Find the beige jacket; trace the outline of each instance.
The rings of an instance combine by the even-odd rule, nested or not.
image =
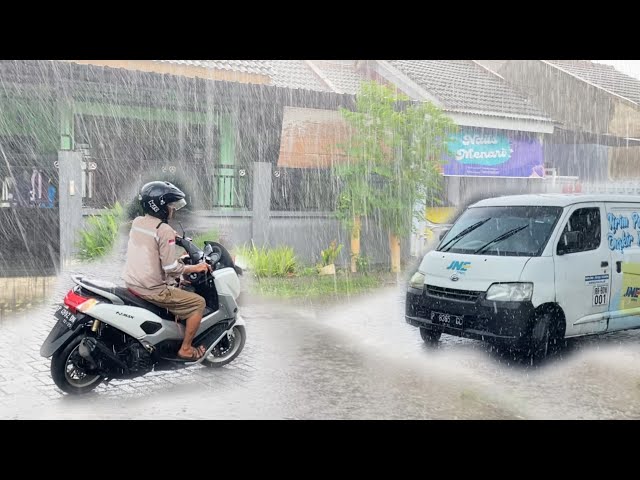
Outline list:
[[[153,216],[146,215],[133,220],[130,233],[127,252],[127,257],[123,276],[126,286],[135,292],[144,295],[155,295],[167,288],[168,282],[172,277],[177,277],[183,273],[185,265],[176,259],[175,233],[172,227]]]

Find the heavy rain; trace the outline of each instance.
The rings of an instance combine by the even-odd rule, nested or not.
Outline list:
[[[1,60],[0,77],[0,419],[640,419],[640,113],[640,61],[538,60]],[[203,305],[193,343],[206,351],[197,362],[179,353],[192,313],[173,313],[149,299],[145,288],[199,296]],[[167,274],[160,287],[130,280],[202,264],[210,265],[200,273]],[[143,185],[168,181],[174,193],[151,194]],[[153,226],[150,232],[136,223],[143,215]],[[163,250],[174,256],[162,264]]]

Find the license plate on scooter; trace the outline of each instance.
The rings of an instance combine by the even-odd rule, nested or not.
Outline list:
[[[69,329],[73,329],[78,318],[73,314],[64,306],[60,306],[55,312],[54,316],[58,321]]]

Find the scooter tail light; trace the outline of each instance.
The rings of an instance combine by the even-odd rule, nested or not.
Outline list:
[[[80,295],[76,293],[71,289],[66,295],[64,299],[64,303],[69,309],[73,314],[77,313],[77,308],[89,299]]]
[[[95,306],[95,305],[99,303],[95,298],[90,298],[81,304],[77,306],[77,310],[80,312],[85,313]]]

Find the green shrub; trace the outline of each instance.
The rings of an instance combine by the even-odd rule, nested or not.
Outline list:
[[[318,268],[314,266],[305,266],[298,270],[298,272],[297,272],[299,276],[317,276],[318,274]]]
[[[356,257],[356,267],[358,271],[359,272],[364,273],[368,273],[370,269],[368,258],[365,256],[360,255]]]
[[[335,263],[335,261],[343,247],[342,243],[338,246],[336,240],[333,240],[327,249],[321,251],[322,263],[322,267],[327,266]]]
[[[298,266],[298,262],[292,247],[282,246],[270,249],[265,247],[258,248],[245,246],[237,249],[237,254],[245,258],[250,267],[254,272],[257,277],[280,277],[289,276],[295,274]]]
[[[119,228],[124,217],[125,212],[118,202],[106,213],[99,215],[92,215],[87,218],[86,227],[79,232],[80,238],[77,245],[78,249],[78,258],[85,260],[91,260],[99,258],[106,254],[112,249],[118,234]]]

